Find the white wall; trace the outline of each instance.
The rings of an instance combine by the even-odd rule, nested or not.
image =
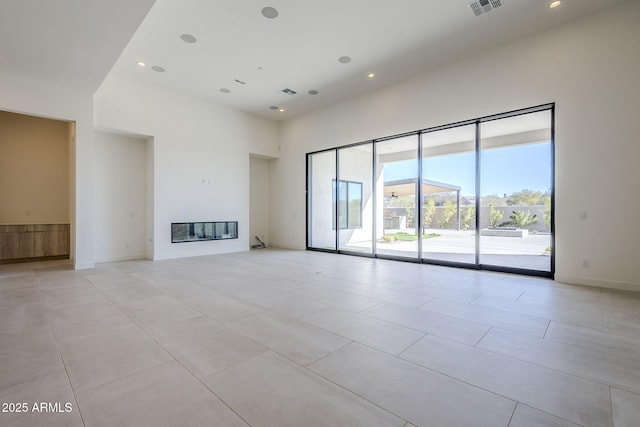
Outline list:
[[[154,259],[154,178],[154,164],[155,160],[154,141],[152,137],[146,139],[146,142],[146,207],[146,232],[145,236],[146,240],[146,246],[145,253],[147,259]]]
[[[305,248],[305,153],[321,149],[556,101],[556,280],[640,290],[640,264],[636,261],[640,248],[640,228],[636,226],[640,203],[638,195],[640,146],[640,122],[637,118],[640,107],[640,54],[640,2],[628,2],[618,7],[563,27],[486,52],[408,81],[287,121],[282,125],[280,158],[272,169],[273,207],[271,227],[272,246]],[[590,260],[590,269],[582,268],[583,260]],[[587,211],[587,220],[581,220],[581,213]]]
[[[152,136],[154,140],[154,192],[154,260],[249,250],[249,193],[250,189],[249,153],[276,156],[278,152],[278,124],[274,122],[214,104],[204,100],[110,75],[95,94],[95,123],[97,127],[119,130],[135,134]],[[239,238],[231,240],[171,244],[170,227],[171,222],[188,222],[193,221],[239,221]]]
[[[95,143],[94,206],[95,217],[94,224],[94,262],[103,262],[145,258],[147,250],[147,140],[121,135],[102,132],[96,132],[94,139]]]
[[[92,123],[93,109],[92,99],[90,95],[74,92],[7,75],[0,75],[0,110],[8,111],[75,122],[75,142],[72,141],[72,169],[73,179],[72,198],[74,202],[71,217],[71,229],[72,257],[76,268],[88,268],[93,266],[93,150],[93,127]]]
[[[270,200],[270,168],[271,160],[263,158],[254,157],[250,157],[250,222],[249,245],[251,246],[259,243],[254,236],[258,236],[264,243],[269,244]]]
[[[353,229],[341,229],[339,233],[339,246],[344,249],[356,249],[359,245],[363,252],[371,252],[372,244],[373,214],[373,205],[372,170],[373,166],[372,155],[372,146],[368,144],[338,151],[339,173],[338,173],[340,181],[350,181],[362,183],[362,204],[361,227]],[[341,212],[342,215],[346,214]]]
[[[69,202],[70,198],[70,173],[69,150],[70,145],[69,130],[71,123],[62,121],[0,111],[0,224],[53,224],[70,223],[71,215]]]

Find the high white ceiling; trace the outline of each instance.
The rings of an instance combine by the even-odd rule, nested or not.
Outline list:
[[[91,94],[96,91],[125,47],[155,0],[0,0],[0,73],[15,76]]]
[[[126,0],[1,0],[0,5],[0,72],[19,75],[82,90],[95,90],[108,72],[206,98],[218,103],[280,121],[417,75],[449,62],[510,42],[614,6],[628,0],[564,0],[560,8],[548,9],[549,0],[502,0],[503,6],[476,18],[468,6],[469,0],[322,0],[156,0]],[[280,14],[274,19],[266,19],[260,11],[266,6],[275,7]],[[180,39],[181,34],[195,35],[197,42],[189,45]],[[351,63],[343,64],[337,60],[342,56],[352,57]],[[161,73],[151,70],[152,66],[162,66],[166,71]],[[296,96],[281,93],[286,88],[296,91]],[[271,110],[270,106],[284,107],[285,111]],[[372,80],[366,76],[371,71],[377,75]],[[309,95],[308,90],[318,90],[318,95]],[[120,51],[122,55],[110,69]],[[147,66],[137,66],[142,60]]]

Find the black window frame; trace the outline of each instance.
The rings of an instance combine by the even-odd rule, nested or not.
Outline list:
[[[342,200],[340,197],[340,184],[345,184],[345,198],[346,206],[344,218],[345,218],[345,226],[340,225],[339,229],[341,230],[362,229],[363,195],[363,182],[347,180],[340,180],[332,179],[332,201],[335,214],[332,220],[332,229],[336,231],[336,216],[338,222],[341,222],[340,208],[339,204]],[[359,212],[357,225],[352,227],[350,220],[350,214],[349,197],[350,191],[349,189],[351,184],[359,185],[359,206],[358,210]]]

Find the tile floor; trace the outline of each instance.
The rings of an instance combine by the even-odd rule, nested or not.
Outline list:
[[[0,425],[5,426],[461,426],[629,426],[640,427],[640,293],[565,285],[542,279],[311,252],[269,249],[250,252],[155,262],[135,261],[101,264],[90,270],[72,271],[64,261],[0,265]],[[16,412],[16,403],[27,403],[26,412]]]

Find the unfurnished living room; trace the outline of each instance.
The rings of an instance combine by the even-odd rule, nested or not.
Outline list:
[[[640,167],[640,0],[469,0],[341,1],[280,0],[275,2],[204,0],[1,0],[0,5],[0,426],[466,426],[515,427],[541,426],[640,427]]]

